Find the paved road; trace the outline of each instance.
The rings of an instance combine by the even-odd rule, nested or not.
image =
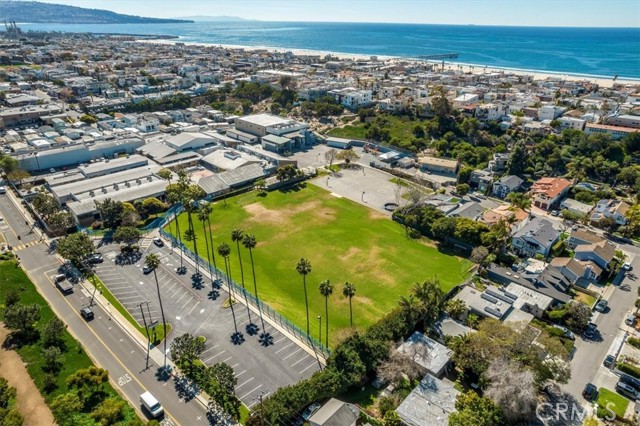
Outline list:
[[[36,286],[57,314],[67,325],[70,332],[80,341],[87,352],[98,366],[109,370],[111,382],[129,401],[140,413],[139,395],[146,390],[151,391],[165,407],[167,413],[162,422],[163,426],[181,425],[190,426],[202,426],[209,425],[206,415],[206,408],[177,386],[183,382],[176,379],[162,381],[156,375],[161,364],[152,360],[146,369],[146,348],[126,330],[118,325],[100,306],[94,305],[95,319],[87,324],[79,315],[79,308],[89,303],[90,294],[77,286],[73,294],[65,297],[54,286],[50,278],[61,264],[56,256],[50,253],[46,244],[32,242],[40,238],[35,234],[31,235],[20,212],[5,195],[0,200],[0,214],[11,227],[3,231],[9,242],[17,241],[16,234],[28,235],[21,241],[29,243],[28,247],[23,248],[18,252],[23,266]],[[162,359],[162,355],[155,352],[155,359]]]
[[[3,219],[0,222],[0,232],[3,236],[7,244],[18,250],[39,240],[40,236],[34,231],[31,225],[26,223],[27,221],[19,209],[17,208],[12,194],[8,192],[7,194],[0,195],[0,215]]]
[[[599,386],[603,386],[613,389],[617,380],[616,376],[610,371],[602,366],[603,361],[616,337],[624,334],[626,328],[623,322],[625,316],[633,306],[637,296],[639,282],[632,273],[622,279],[621,286],[614,287],[612,292],[608,299],[610,308],[607,313],[594,313],[593,321],[598,327],[599,333],[594,340],[587,340],[577,335],[575,345],[577,349],[571,362],[572,372],[572,379],[561,388],[573,396],[578,400],[583,401],[581,393],[586,383],[593,383]],[[633,246],[623,245],[622,249],[630,254],[633,271],[640,271],[640,256],[635,255]]]
[[[318,360],[279,331],[265,322],[266,329],[271,335],[273,345],[263,346],[259,339],[259,333],[250,336],[245,327],[251,322],[262,327],[258,315],[252,311],[248,312],[245,306],[239,303],[235,305],[235,314],[238,330],[243,334],[244,342],[237,344],[231,341],[231,336],[235,329],[232,310],[221,306],[229,294],[223,289],[213,289],[210,280],[206,278],[202,284],[194,284],[191,278],[195,268],[189,264],[187,274],[179,275],[174,271],[180,264],[179,255],[167,246],[160,248],[152,244],[150,238],[142,242],[142,249],[147,253],[156,253],[162,262],[157,272],[166,320],[173,325],[168,342],[185,333],[207,337],[206,351],[201,355],[201,359],[207,366],[223,361],[233,368],[237,378],[236,394],[249,408],[256,404],[258,394],[267,395],[280,387],[290,385],[310,376],[321,367]],[[139,304],[149,301],[149,308],[144,310],[147,321],[154,320],[161,322],[160,311],[153,274],[143,274],[144,257],[132,265],[118,265],[114,264],[119,248],[118,244],[106,244],[97,249],[103,254],[104,262],[97,265],[96,272],[103,282],[140,324],[144,324]]]

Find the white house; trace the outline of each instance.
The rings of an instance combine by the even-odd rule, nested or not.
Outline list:
[[[605,217],[614,219],[618,225],[624,225],[627,220],[625,216],[630,207],[625,201],[605,199],[600,201],[599,200],[590,217],[591,222],[598,222]]]

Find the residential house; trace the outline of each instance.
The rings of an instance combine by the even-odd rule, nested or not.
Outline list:
[[[470,286],[464,286],[453,300],[460,300],[465,303],[468,311],[467,314],[473,314],[481,318],[490,318],[506,322],[523,322],[528,323],[533,319],[534,314],[519,309],[524,303],[517,303],[518,296],[510,293],[504,289],[494,286],[489,286],[482,291]],[[553,301],[548,297],[548,306]]]
[[[530,191],[532,197],[533,205],[544,210],[548,210],[558,205],[561,200],[569,190],[572,184],[572,182],[566,179],[560,178],[544,177],[534,183]]]
[[[503,116],[507,114],[505,105],[499,104],[489,103],[484,104],[480,104],[475,107],[475,118],[482,122],[491,121],[499,121]]]
[[[517,192],[521,187],[524,182],[524,180],[514,175],[507,175],[502,177],[497,181],[493,183],[492,190],[493,195],[499,198],[504,199],[509,193],[513,192]]]
[[[610,135],[614,139],[620,139],[630,134],[640,132],[640,129],[631,128],[627,127],[606,125],[604,124],[587,123],[585,127],[585,133],[589,135],[594,134],[606,134]]]
[[[625,225],[627,220],[625,216],[630,207],[626,202],[619,200],[606,199],[598,201],[590,217],[590,221],[593,223],[597,223],[604,218],[610,218],[615,220],[618,225]]]
[[[469,184],[473,187],[484,193],[490,188],[493,181],[493,173],[488,170],[473,170],[470,175]]]
[[[547,270],[548,265],[544,262],[531,258],[522,262],[513,269],[509,269],[492,263],[487,269],[487,275],[489,279],[497,283],[507,286],[511,283],[516,283],[528,289],[536,291],[552,298],[554,304],[562,303],[566,303],[572,299],[566,292],[572,284],[556,270],[551,271]]]
[[[512,224],[512,227],[517,227],[519,223],[526,219],[528,217],[528,213],[521,209],[512,209],[512,207],[508,205],[500,205],[494,209],[485,211],[479,221],[480,221],[490,226],[495,224],[502,220]]]
[[[435,341],[421,333],[416,331],[404,342],[398,347],[397,351],[410,358],[423,370],[424,374],[428,373],[441,378],[447,371],[450,365],[452,351],[447,347]]]
[[[355,426],[360,415],[359,409],[352,405],[333,398],[326,402],[318,411],[309,418],[309,422],[310,426]]]
[[[523,256],[534,257],[538,254],[546,258],[549,254],[552,247],[558,240],[560,232],[554,228],[552,223],[549,220],[535,217],[512,235],[512,246],[515,252]]]
[[[585,203],[580,202],[576,200],[568,198],[562,201],[560,205],[560,210],[566,210],[572,213],[578,214],[584,216],[588,215],[593,208],[593,206]]]
[[[574,259],[582,261],[592,261],[604,270],[607,269],[610,263],[615,256],[616,246],[607,240],[605,240],[595,243],[577,245],[574,250]]]
[[[480,218],[485,209],[480,203],[471,201],[460,202],[456,209],[447,214],[451,217],[461,217],[471,219],[475,221]]]
[[[595,243],[599,243],[606,240],[604,238],[592,232],[578,228],[579,229],[573,229],[569,237],[566,241],[567,247],[573,250],[579,245],[589,245]]]
[[[595,262],[589,261],[580,261],[574,258],[564,257],[556,257],[550,262],[549,267],[557,269],[571,284],[580,285],[586,280],[586,282],[592,282],[596,281],[603,271]]]
[[[505,170],[507,167],[510,156],[510,153],[493,153],[493,159],[488,161],[488,169],[494,172],[499,172]]]
[[[420,383],[403,401],[396,410],[397,414],[405,425],[410,426],[448,426],[449,422],[449,415],[456,411],[455,404],[457,397],[460,393],[449,380],[440,380],[428,373]]]

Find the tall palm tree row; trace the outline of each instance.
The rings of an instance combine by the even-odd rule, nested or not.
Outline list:
[[[157,291],[158,300],[163,324],[163,343],[164,363],[163,367],[166,368],[167,364],[166,359],[167,355],[167,332],[166,321],[162,301],[159,283],[158,281],[156,269],[160,264],[160,259],[155,253],[151,253],[146,256],[145,261],[145,265],[150,268],[153,272],[156,285]]]
[[[309,337],[310,335],[309,308],[308,303],[307,291],[306,282],[306,276],[311,272],[312,268],[310,262],[304,258],[301,258],[296,265],[296,271],[302,276],[304,289],[306,312],[306,332]]]
[[[235,332],[231,339],[239,338],[242,334],[238,331],[237,324],[234,307],[235,301],[233,296],[233,292],[230,279],[231,280],[229,256],[231,251],[229,245],[225,243],[221,243],[218,247],[218,254],[223,257],[225,265],[225,269],[227,277],[227,281],[229,292],[229,303],[231,308],[234,324]]]
[[[252,275],[254,288],[254,294],[256,299],[263,332],[264,334],[265,330],[264,319],[263,319],[260,300],[258,294],[254,262],[253,254],[253,250],[257,244],[255,236],[252,234],[245,234],[242,241],[243,246],[249,251],[250,258],[252,271]]]
[[[350,321],[350,325],[353,326],[352,304],[352,299],[355,295],[356,293],[356,286],[349,282],[346,282],[343,287],[343,295],[349,299]]]
[[[207,240],[207,229],[206,224],[209,216],[212,212],[212,208],[209,202],[203,202],[200,206],[197,212],[197,219],[201,222],[203,230],[206,247],[207,259],[207,263],[209,266],[209,273],[213,282],[213,276],[211,268],[211,251],[208,238]]]
[[[328,279],[320,282],[319,289],[320,293],[325,299],[325,346],[328,347],[329,326],[328,303],[328,299],[332,294],[334,289],[334,285]]]
[[[252,321],[251,316],[249,305],[246,292],[243,267],[240,248],[240,244],[243,238],[244,233],[241,229],[236,228],[231,231],[231,241],[236,242],[239,259],[239,263],[241,274],[241,281],[242,289],[245,300],[249,322],[246,328],[252,330],[255,326]]]

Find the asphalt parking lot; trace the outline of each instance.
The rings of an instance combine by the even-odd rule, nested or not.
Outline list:
[[[98,250],[103,254],[104,262],[96,266],[96,274],[139,323],[142,324],[141,303],[149,301],[148,309],[144,309],[146,319],[162,322],[153,273],[145,275],[142,271],[145,255],[152,252],[157,254],[161,261],[157,274],[166,318],[173,328],[168,341],[185,333],[206,337],[206,347],[200,358],[208,366],[222,361],[233,367],[237,379],[236,394],[249,408],[255,404],[259,394],[267,395],[280,387],[292,384],[313,374],[320,367],[317,359],[266,322],[266,330],[271,336],[272,344],[265,346],[260,342],[259,333],[250,336],[245,326],[254,323],[261,327],[259,316],[253,311],[248,312],[246,307],[239,303],[234,306],[237,328],[245,340],[237,344],[231,341],[231,336],[235,329],[232,310],[221,306],[228,296],[227,290],[214,288],[208,277],[201,283],[193,283],[191,276],[195,271],[195,267],[189,264],[187,273],[179,276],[175,270],[180,264],[180,255],[167,246],[160,248],[150,243],[152,239],[146,239],[141,245],[144,251],[142,258],[133,264],[115,265],[115,259],[119,251],[118,244],[103,244]]]

